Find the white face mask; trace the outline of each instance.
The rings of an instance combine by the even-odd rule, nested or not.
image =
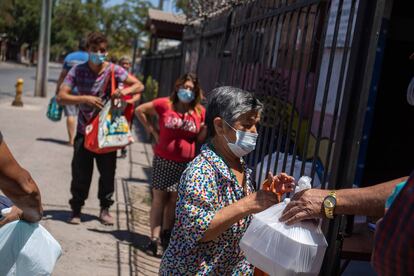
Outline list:
[[[257,133],[247,132],[235,129],[228,123],[224,120],[228,126],[229,125],[236,133],[236,139],[235,143],[231,143],[226,136],[223,137],[227,140],[227,145],[234,155],[240,158],[248,154],[254,150],[255,148],[258,135]]]

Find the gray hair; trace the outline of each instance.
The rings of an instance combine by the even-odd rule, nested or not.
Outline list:
[[[216,88],[209,93],[208,98],[208,102],[206,116],[206,124],[208,128],[209,137],[215,136],[215,132],[213,120],[217,117],[220,117],[230,124],[233,125],[241,115],[254,110],[261,113],[263,109],[263,104],[257,99],[253,93],[234,87],[226,86]]]
[[[126,62],[131,63],[132,62],[130,57],[126,56],[122,56],[119,60],[119,63]]]

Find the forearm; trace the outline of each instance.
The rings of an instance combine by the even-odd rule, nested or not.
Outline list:
[[[154,130],[154,126],[152,124],[148,119],[146,115],[143,111],[138,108],[137,108],[135,112],[136,115],[138,119],[144,127],[145,128],[147,132],[151,133]]]
[[[242,200],[237,202],[223,208],[216,213],[207,230],[204,235],[200,242],[205,242],[210,241],[216,239],[220,235],[227,230],[234,224],[250,214],[249,209],[244,205]]]
[[[135,103],[136,102],[138,102],[141,98],[141,93],[138,93],[133,95],[131,100]]]
[[[336,191],[337,195],[337,204],[335,210],[335,214],[375,216],[376,217],[380,217],[384,215],[385,201],[386,203],[387,198],[391,195],[393,190],[398,183],[405,181],[408,177],[404,177],[396,179],[387,182],[364,188],[354,189],[345,189]]]
[[[42,216],[42,207],[40,193],[36,184],[30,175],[26,170],[22,169],[15,180],[3,175],[0,175],[0,182],[2,183],[3,191],[7,197],[9,197],[18,208],[22,210],[22,214],[21,217],[25,220],[32,222],[36,222],[40,220]]]
[[[207,137],[207,128],[204,124],[201,128],[201,129],[197,137],[197,142],[201,144],[202,142],[203,144]]]
[[[62,85],[64,78],[65,77],[60,76],[57,82],[56,91],[55,90],[55,95],[58,95],[60,88],[61,84]]]
[[[122,93],[123,95],[136,94],[140,94],[144,90],[144,86],[139,82],[138,82],[126,88],[122,89]]]
[[[86,102],[86,100],[85,96],[81,95],[74,95],[66,93],[59,93],[56,98],[58,103],[61,105],[74,105],[81,104]]]

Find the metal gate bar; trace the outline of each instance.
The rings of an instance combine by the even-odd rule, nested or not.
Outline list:
[[[337,15],[335,22],[334,32],[331,50],[330,51],[329,62],[324,89],[321,114],[319,120],[319,125],[317,135],[316,144],[314,152],[314,157],[312,163],[311,178],[314,178],[316,166],[316,161],[319,154],[319,150],[322,131],[324,124],[325,115],[326,109],[329,90],[331,82],[331,78],[332,74],[333,64],[335,56],[338,35],[342,12],[342,7],[344,0],[339,0]],[[325,188],[325,183],[321,183],[323,188]]]

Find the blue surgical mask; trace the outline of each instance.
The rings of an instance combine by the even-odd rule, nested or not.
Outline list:
[[[177,95],[180,101],[184,103],[188,103],[192,102],[195,98],[194,92],[193,91],[188,89],[180,88],[178,91]]]
[[[235,129],[230,124],[225,121],[227,125],[229,125],[236,133],[236,141],[233,143],[230,142],[226,136],[223,137],[227,140],[227,144],[229,148],[235,156],[240,157],[242,157],[248,154],[254,150],[256,146],[256,142],[258,137],[257,133],[248,132]]]
[[[106,60],[107,54],[91,52],[90,54],[89,52],[89,58],[93,64],[100,65]]]

